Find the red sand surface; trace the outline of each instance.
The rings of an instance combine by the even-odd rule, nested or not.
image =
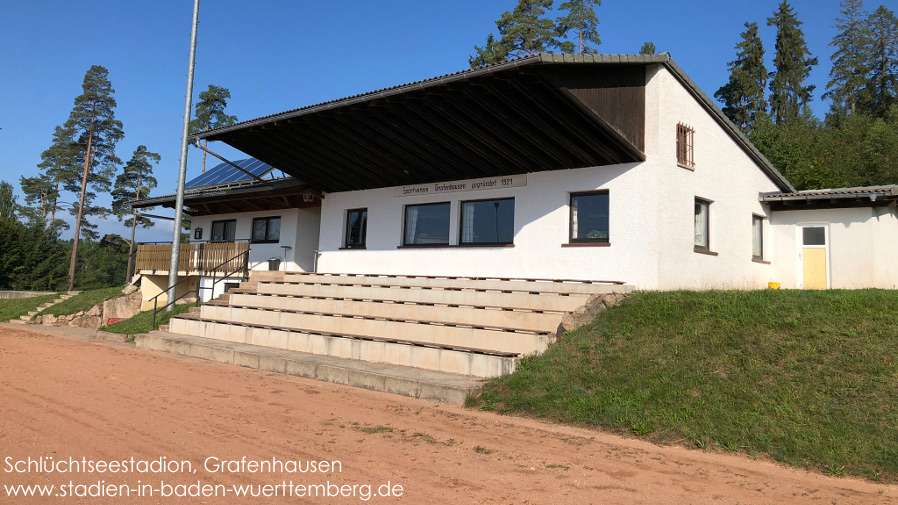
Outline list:
[[[402,497],[368,496],[371,503],[548,504],[773,504],[869,504],[898,502],[898,487],[845,478],[833,478],[741,456],[708,453],[679,447],[663,447],[602,433],[486,413],[285,376],[139,350],[129,346],[83,342],[0,327],[0,503],[363,503],[367,484],[375,495],[382,484],[402,485]],[[30,457],[99,462],[126,461],[190,461],[194,473],[66,473],[43,471],[18,473],[8,467]],[[313,461],[340,461],[341,471],[306,473],[209,472],[203,465],[209,456],[222,460]],[[63,486],[66,493],[84,494],[98,483],[132,488],[131,497],[9,497],[4,486],[36,484]],[[228,489],[225,497],[160,497],[165,485],[199,484]],[[243,499],[234,495],[231,485],[273,486],[292,481],[293,487],[267,488],[288,497]],[[288,495],[300,485],[331,485],[328,492],[354,492],[356,496],[304,498]],[[138,483],[154,487],[154,497],[137,497]]]

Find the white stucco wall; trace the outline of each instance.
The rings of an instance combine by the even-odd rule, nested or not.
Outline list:
[[[458,192],[427,196],[397,197],[394,188],[328,194],[323,200],[318,270],[325,272],[442,275],[454,275],[616,280],[647,287],[654,286],[657,278],[655,254],[658,249],[653,232],[657,216],[643,201],[630,197],[642,191],[647,176],[645,164],[626,164],[603,167],[527,174],[527,187]],[[404,205],[451,201],[450,224],[450,244],[459,244],[460,200],[515,197],[514,247],[479,247],[401,248]],[[610,247],[562,247],[569,239],[569,193],[596,189],[609,189],[609,231]],[[346,209],[368,208],[367,250],[341,250]]]
[[[894,205],[887,207],[874,208],[870,207],[834,209],[779,211],[773,213],[771,230],[775,244],[773,264],[774,268],[772,281],[780,282],[782,288],[795,288],[799,285],[802,266],[799,259],[801,244],[801,225],[816,224],[827,228],[829,239],[830,287],[848,289],[874,287],[893,289],[898,287],[898,246],[898,219]]]
[[[212,221],[236,219],[236,240],[250,240],[253,219],[259,217],[281,217],[280,239],[278,243],[251,243],[250,248],[249,263],[252,270],[268,270],[268,259],[274,257],[281,259],[280,269],[292,271],[311,271],[314,257],[313,251],[317,248],[320,208],[312,208],[221,214],[192,217],[190,243],[207,242],[211,239]],[[193,240],[193,230],[198,227],[203,228],[203,240]],[[291,246],[286,251],[280,246]]]
[[[652,200],[658,202],[661,223],[658,232],[661,245],[658,289],[695,288],[699,289],[758,288],[766,286],[770,276],[771,265],[752,261],[752,214],[768,217],[769,213],[758,200],[760,192],[779,191],[778,187],[770,179],[685,88],[665,69],[659,65],[649,71],[646,95],[648,110],[653,111],[647,117],[647,162],[654,165],[662,182],[659,190]],[[696,197],[711,201],[709,224],[710,248],[717,256],[694,252],[694,203]],[[694,170],[679,167],[676,162],[676,127],[679,122],[694,128]],[[769,239],[764,243],[769,251]]]

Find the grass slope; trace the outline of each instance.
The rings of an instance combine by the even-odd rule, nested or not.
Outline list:
[[[40,315],[51,315],[56,316],[65,315],[69,315],[88,310],[98,304],[121,295],[122,287],[111,287],[84,291],[41,312]]]
[[[149,310],[140,313],[129,319],[110,325],[99,328],[99,330],[114,333],[132,335],[146,333],[152,330],[153,311]],[[196,306],[196,304],[176,304],[171,312],[161,312],[157,317],[157,326],[165,324],[174,316],[187,311],[191,307]]]
[[[58,297],[57,293],[52,295],[46,295],[30,298],[8,299],[0,299],[0,322],[4,322],[21,317],[29,312],[34,310],[42,304],[53,300]]]
[[[467,405],[508,413],[517,413],[571,423],[592,425],[628,432],[657,441],[672,443],[688,441],[700,448],[718,446],[725,450],[768,454],[786,464],[815,468],[832,475],[851,474],[892,481],[898,480],[898,316],[898,292],[876,290],[800,292],[771,290],[743,292],[656,292],[635,294],[619,306],[606,311],[590,325],[570,333],[541,356],[525,358],[514,374],[489,381],[480,397],[470,398]]]

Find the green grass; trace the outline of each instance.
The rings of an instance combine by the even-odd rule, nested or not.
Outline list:
[[[110,325],[99,328],[99,330],[114,333],[132,335],[146,333],[152,330],[153,311],[149,310],[140,313],[129,319]],[[176,304],[171,312],[164,311],[159,313],[157,317],[157,326],[168,323],[171,318],[188,310],[197,304],[189,303],[191,304]]]
[[[79,294],[48,308],[39,315],[50,315],[57,316],[74,314],[83,311],[88,311],[93,307],[105,301],[121,295],[122,287],[113,287],[100,289],[81,291]]]
[[[588,325],[566,335],[542,356],[525,358],[514,374],[489,381],[480,396],[468,399],[467,406],[625,432],[659,442],[680,443],[718,450],[770,455],[778,461],[835,475],[860,475],[876,480],[898,481],[898,292],[877,290],[801,292],[768,290],[745,292],[638,292]]]
[[[34,310],[43,303],[51,301],[58,297],[57,293],[52,295],[46,295],[30,298],[6,299],[0,299],[0,322],[4,322],[21,317],[29,312]]]

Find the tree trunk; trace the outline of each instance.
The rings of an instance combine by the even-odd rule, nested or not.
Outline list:
[[[80,236],[80,231],[83,214],[83,209],[90,166],[94,117],[92,116],[86,153],[79,205],[72,251],[68,281],[68,291],[72,291],[74,287],[74,279],[76,267],[77,252]]]
[[[52,229],[55,223],[55,214],[57,205],[58,195],[58,190],[60,182],[58,176],[57,176],[54,193],[52,207],[51,211],[50,228]]]
[[[134,249],[135,236],[138,214],[136,210],[132,206],[132,222],[131,239],[129,245],[128,261],[126,271],[126,284],[130,284],[132,276],[131,273],[132,261],[132,257]],[[140,196],[142,181],[142,177],[138,174],[138,183],[135,198],[135,200],[139,200]]]

